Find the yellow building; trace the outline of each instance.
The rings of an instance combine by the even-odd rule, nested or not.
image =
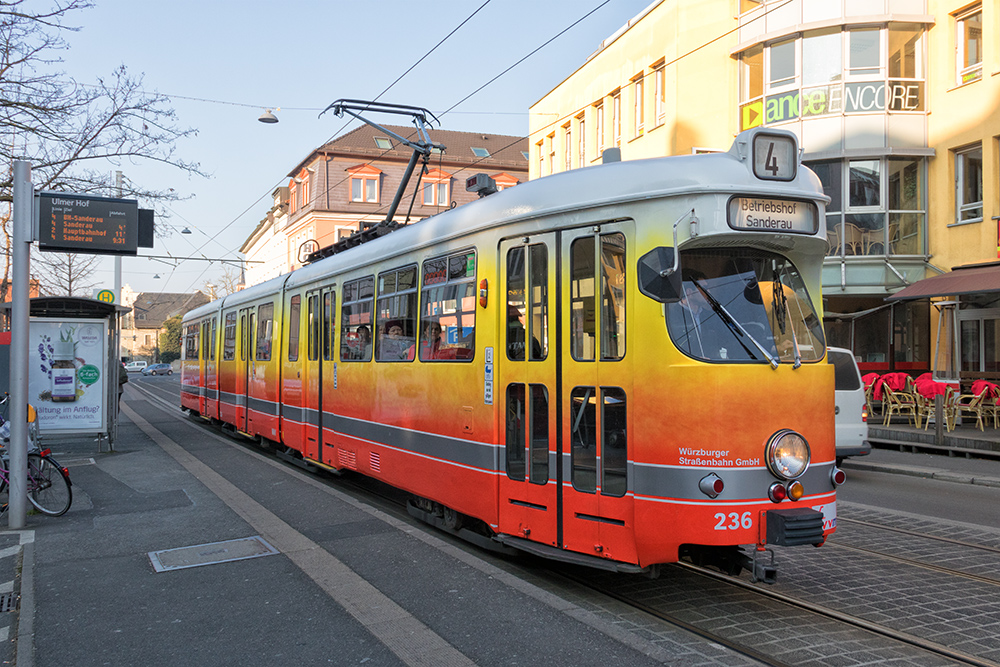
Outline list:
[[[934,312],[927,299],[884,301],[903,288],[962,264],[996,261],[1000,254],[998,226],[998,138],[1000,134],[1000,22],[996,0],[972,3],[920,0],[658,0],[603,42],[591,57],[530,109],[530,178],[598,163],[605,148],[619,148],[622,160],[727,148],[738,131],[761,125],[791,130],[799,137],[804,161],[818,173],[831,200],[826,219],[830,247],[824,271],[824,302],[829,343],[854,349],[864,371],[922,371],[932,368]],[[1000,304],[991,295],[963,296],[958,320],[978,319],[979,325],[960,325],[970,338],[978,330],[978,370],[1000,372],[1000,328],[987,320],[1000,320]],[[973,370],[972,344],[961,352],[965,370]]]

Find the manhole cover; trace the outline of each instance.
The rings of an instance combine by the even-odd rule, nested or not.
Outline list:
[[[148,554],[154,568],[158,572],[188,568],[278,554],[279,552],[259,536],[152,552]]]

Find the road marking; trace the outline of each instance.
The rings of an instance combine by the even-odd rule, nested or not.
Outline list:
[[[277,548],[339,604],[406,664],[417,666],[471,666],[475,663],[316,543],[306,537],[188,452],[125,404],[120,408],[145,434],[245,520],[271,544]]]

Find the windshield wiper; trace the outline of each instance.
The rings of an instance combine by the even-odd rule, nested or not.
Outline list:
[[[772,356],[763,345],[746,330],[728,311],[701,283],[698,279],[693,278],[692,281],[723,321],[732,331],[748,338],[759,350],[769,362],[774,369],[778,368],[779,360],[777,355]],[[750,354],[750,349],[741,341],[739,341],[744,347]]]
[[[784,287],[777,274],[772,267],[772,310],[776,315],[781,333],[785,333],[786,325],[786,320],[788,313],[788,306],[787,297],[784,290]],[[798,369],[801,365],[801,356],[793,321],[789,322],[794,354],[794,358],[793,369]],[[781,302],[779,307],[776,295],[780,295]]]

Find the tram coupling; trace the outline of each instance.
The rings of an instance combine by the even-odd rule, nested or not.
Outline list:
[[[770,549],[763,549],[757,548],[751,554],[740,549],[741,566],[751,573],[751,583],[761,582],[767,584],[774,584],[777,580],[777,567],[774,563],[774,552]],[[769,554],[769,559],[765,563],[764,554]]]

